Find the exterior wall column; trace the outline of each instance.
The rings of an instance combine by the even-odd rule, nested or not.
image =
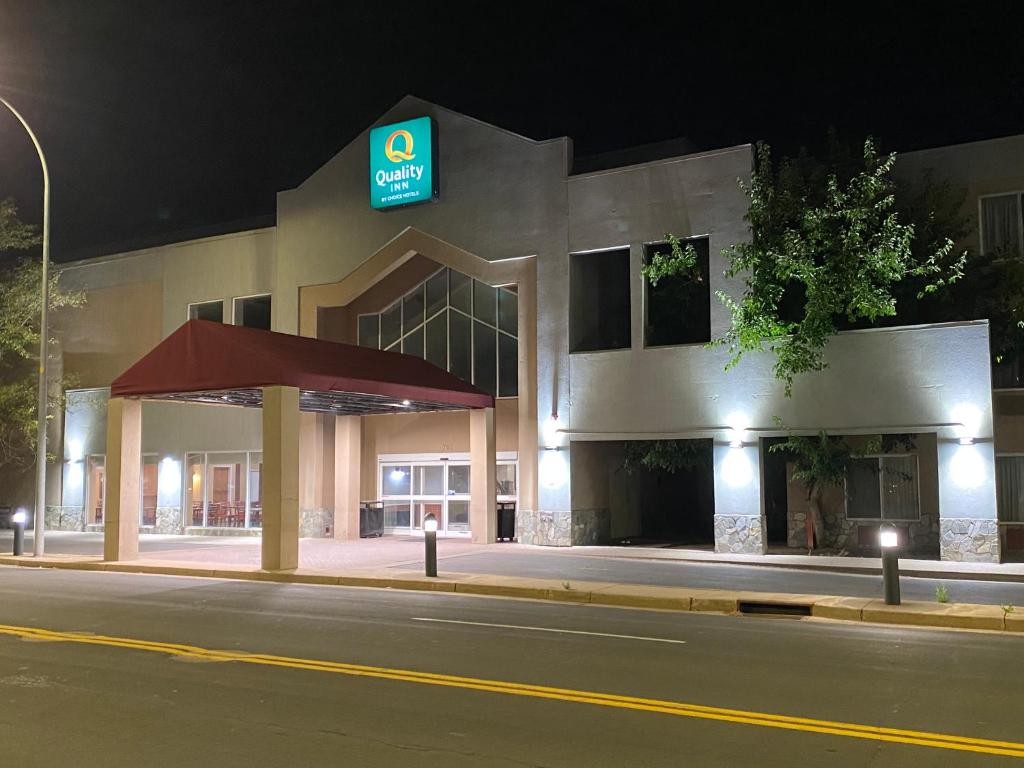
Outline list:
[[[263,388],[262,428],[263,434],[263,489],[262,550],[261,565],[264,570],[285,570],[298,568],[299,431],[300,427],[299,390],[293,387],[272,386]]]
[[[985,438],[963,446],[958,439],[940,437],[937,441],[938,454],[940,553],[941,560],[968,562],[999,562],[1001,557],[995,486],[995,457],[993,440]]]
[[[714,518],[715,551],[719,553],[751,554],[764,555],[767,551],[766,522],[761,497],[761,476],[760,447],[758,443],[736,446],[716,441],[713,448],[715,513]]]
[[[472,540],[476,543],[492,543],[496,541],[497,514],[496,503],[496,450],[494,412],[493,408],[470,410],[470,443],[471,465],[470,525],[472,533]]]
[[[334,538],[351,540],[358,539],[360,534],[359,526],[360,490],[362,450],[362,422],[360,416],[335,416],[334,438]]]
[[[116,397],[108,399],[107,414],[106,480],[107,494],[104,515],[104,559],[110,561],[137,559],[141,497],[141,462],[142,411],[140,400]]]

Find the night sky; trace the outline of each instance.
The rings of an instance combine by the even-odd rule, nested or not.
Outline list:
[[[784,152],[821,144],[829,126],[857,141],[870,132],[888,149],[913,149],[1024,132],[1024,3],[675,3],[365,2],[73,0],[0,0],[0,90],[27,115],[47,149],[53,183],[53,258],[64,260],[202,232],[208,226],[274,215],[274,192],[297,185],[407,92],[536,139],[570,135],[579,156],[685,135],[704,149],[765,139]],[[0,197],[15,196],[29,221],[41,218],[39,164],[14,119],[0,114]]]

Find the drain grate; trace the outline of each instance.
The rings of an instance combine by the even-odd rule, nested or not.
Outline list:
[[[800,617],[811,616],[811,605],[807,605],[788,603],[780,603],[745,601],[740,601],[737,608],[741,614],[791,617]]]

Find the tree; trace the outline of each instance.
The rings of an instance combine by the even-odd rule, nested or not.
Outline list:
[[[36,446],[37,417],[39,325],[41,305],[41,265],[38,258],[29,258],[24,252],[38,244],[38,236],[34,228],[18,219],[16,204],[8,198],[0,202],[0,258],[4,259],[0,264],[0,471],[23,470],[33,465]],[[62,290],[59,284],[59,273],[55,270],[50,276],[49,296],[51,309],[82,306],[85,296],[80,292]],[[49,403],[50,418],[63,408],[62,392],[70,382],[65,378],[55,387]]]
[[[671,474],[707,466],[711,455],[707,440],[654,440],[652,441],[627,441],[624,446],[624,455],[622,467],[629,475],[641,467],[651,471],[662,471]]]
[[[726,277],[743,276],[745,292],[738,300],[720,291],[718,297],[732,313],[732,324],[723,337],[711,343],[727,346],[732,354],[728,367],[736,365],[745,353],[767,349],[775,354],[774,376],[785,382],[786,396],[791,396],[794,378],[801,373],[825,369],[824,350],[829,339],[842,328],[897,315],[897,287],[907,280],[919,280],[918,299],[954,282],[961,275],[965,254],[953,258],[953,239],[947,238],[923,254],[915,245],[915,226],[902,218],[896,207],[895,184],[891,176],[896,155],[880,156],[870,138],[864,144],[862,157],[857,163],[834,151],[823,164],[804,154],[794,159],[784,159],[774,171],[769,145],[759,144],[751,184],[741,184],[750,202],[746,217],[752,238],[722,251],[729,263]],[[663,276],[692,269],[692,255],[678,247],[644,268],[644,275],[654,284]]]

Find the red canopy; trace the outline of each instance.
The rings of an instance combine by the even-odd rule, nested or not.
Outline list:
[[[301,390],[300,407],[305,410],[341,413],[381,413],[494,407],[494,398],[435,365],[409,355],[202,320],[191,320],[174,332],[113,382],[110,395],[259,406],[262,401],[261,387],[277,385],[296,387]]]

